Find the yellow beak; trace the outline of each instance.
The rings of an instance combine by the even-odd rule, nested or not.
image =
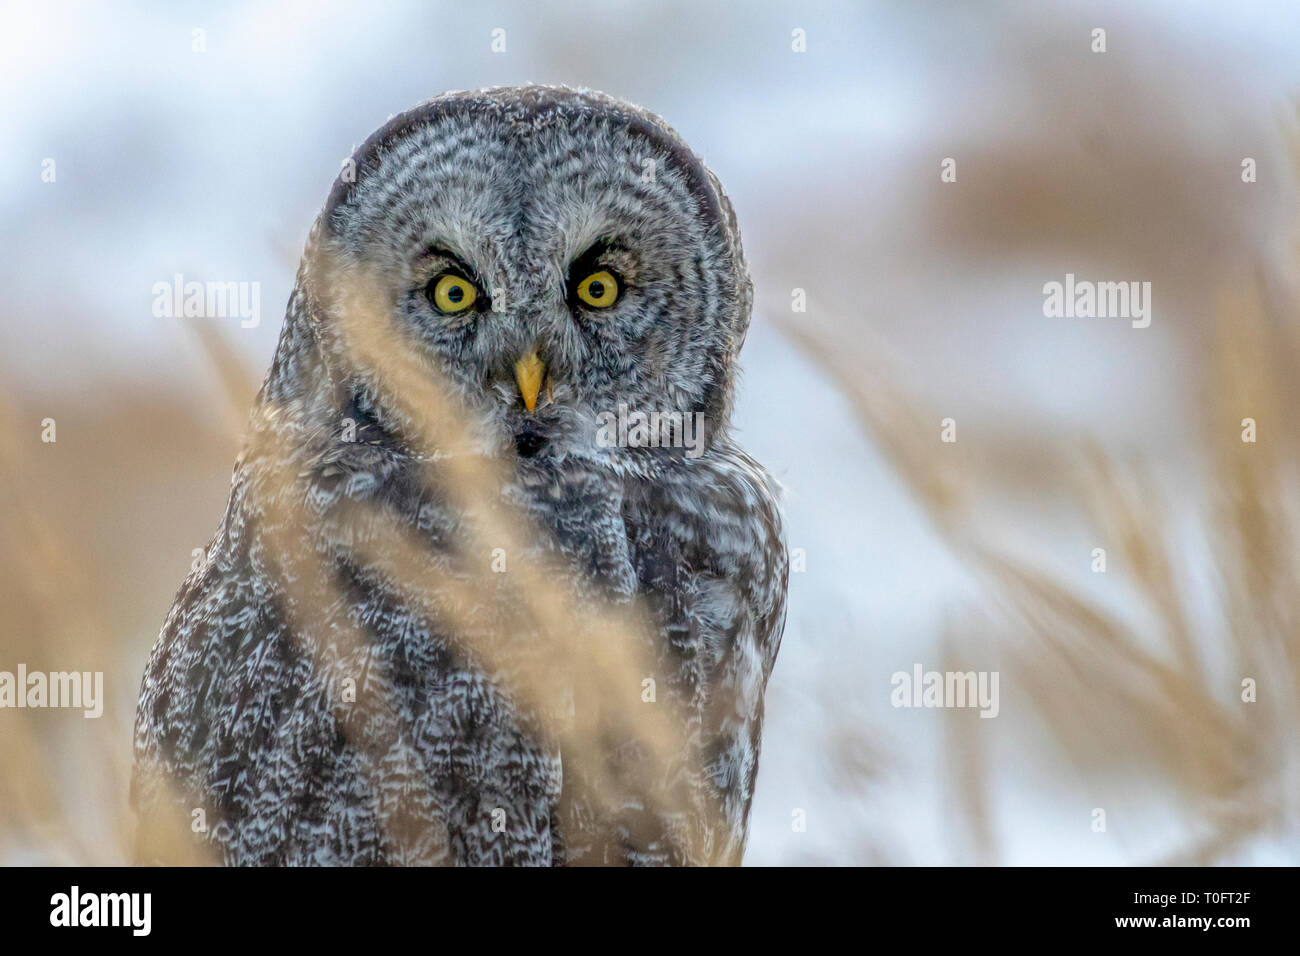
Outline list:
[[[517,361],[515,365],[515,375],[526,409],[531,412],[535,409],[538,394],[540,390],[545,372],[545,365],[534,351]]]

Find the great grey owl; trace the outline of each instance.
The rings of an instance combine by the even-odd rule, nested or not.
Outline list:
[[[758,761],[764,694],[784,625],[788,562],[774,480],[734,443],[730,426],[738,356],[750,321],[752,289],[732,208],[715,177],[660,118],[598,92],[525,86],[440,96],[387,122],[348,161],[310,233],[272,366],[258,396],[222,525],[179,592],[146,668],[136,719],[133,789],[141,861],[174,860],[183,849],[226,864],[735,864],[742,859]]]

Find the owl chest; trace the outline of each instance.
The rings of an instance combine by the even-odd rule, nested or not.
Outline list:
[[[734,637],[736,594],[734,584],[718,573],[704,528],[657,516],[645,521],[630,516],[628,526],[629,556],[636,582],[636,597],[651,620],[653,635],[652,656],[678,696],[695,705],[703,704],[715,674]]]

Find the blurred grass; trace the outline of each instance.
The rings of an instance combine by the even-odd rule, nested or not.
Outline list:
[[[863,341],[860,327],[845,318],[811,327],[772,311],[784,335],[833,380],[851,403],[862,429],[881,450],[956,556],[980,580],[988,607],[1003,608],[1007,630],[994,647],[983,632],[965,633],[958,622],[945,639],[945,658],[1010,659],[1014,681],[1003,697],[1025,694],[1088,790],[1115,793],[1112,778],[1123,777],[1130,793],[1158,794],[1159,810],[1180,822],[1186,839],[1171,852],[1133,862],[1202,865],[1234,860],[1257,837],[1295,851],[1300,819],[1295,786],[1300,758],[1300,594],[1296,552],[1300,435],[1290,415],[1296,347],[1295,301],[1272,298],[1264,271],[1247,262],[1221,266],[1216,324],[1206,356],[1211,376],[1188,420],[1200,424],[1198,462],[1183,462],[1181,475],[1162,482],[1134,449],[1105,449],[1086,433],[1041,429],[1032,435],[1042,460],[1072,461],[1074,508],[1107,549],[1109,575],[1122,575],[1127,596],[1123,613],[1093,594],[1088,560],[1080,559],[1076,576],[1053,574],[1031,557],[1015,556],[1002,539],[995,505],[1019,478],[997,448],[963,448],[938,442],[939,413],[907,389]],[[945,714],[945,761],[955,777],[956,806],[970,853],[953,862],[996,861],[997,840],[988,799],[995,771],[975,713]],[[1215,571],[1209,615],[1190,606],[1192,555],[1169,521],[1172,511],[1197,530]],[[1258,687],[1258,702],[1242,701],[1242,681],[1250,677]],[[1246,417],[1259,426],[1256,444],[1241,439]]]

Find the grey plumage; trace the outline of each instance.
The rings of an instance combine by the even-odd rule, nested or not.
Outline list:
[[[742,855],[757,765],[765,688],[784,627],[787,560],[774,481],[733,442],[729,429],[738,354],[749,322],[752,294],[734,214],[717,180],[659,118],[598,93],[532,86],[444,95],[392,120],[356,152],[355,176],[341,176],[310,235],[272,368],[259,396],[222,525],[173,605],[145,672],[137,717],[135,795],[145,860],[168,856],[160,831],[177,826],[227,864],[737,863]],[[601,442],[598,421],[621,407],[702,416],[704,453]],[[480,297],[463,315],[438,312],[428,289],[448,272],[472,282]],[[573,298],[579,270],[618,276],[618,302],[599,311]],[[529,411],[515,362],[533,351],[545,362],[546,392]]]

